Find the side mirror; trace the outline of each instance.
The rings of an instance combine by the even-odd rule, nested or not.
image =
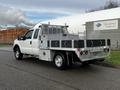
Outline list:
[[[18,36],[17,39],[20,40],[25,40],[26,39],[25,36]]]

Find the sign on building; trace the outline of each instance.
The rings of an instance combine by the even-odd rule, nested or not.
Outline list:
[[[118,29],[118,20],[107,20],[105,21],[100,21],[94,22],[94,30],[109,30]]]

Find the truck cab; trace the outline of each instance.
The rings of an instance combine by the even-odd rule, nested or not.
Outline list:
[[[37,24],[36,26],[31,29],[24,35],[17,38],[14,42],[13,49],[15,56],[16,59],[18,60],[22,60],[23,56],[26,55],[31,55],[41,60],[50,61],[54,62],[55,66],[60,69],[63,69],[68,66],[71,66],[72,63],[78,61],[82,63],[87,62],[91,62],[105,59],[106,56],[109,55],[110,51],[110,41],[109,39],[91,40],[87,39],[89,40],[82,39],[78,36],[80,35],[69,34],[67,28],[68,26],[57,25],[41,24]]]

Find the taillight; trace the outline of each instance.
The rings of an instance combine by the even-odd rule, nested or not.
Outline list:
[[[83,55],[83,51],[82,52],[81,50],[80,55]]]
[[[81,50],[80,55],[88,55],[88,51],[82,51]]]
[[[86,56],[88,53],[88,51],[85,51]]]
[[[80,52],[80,48],[77,48],[77,52]]]

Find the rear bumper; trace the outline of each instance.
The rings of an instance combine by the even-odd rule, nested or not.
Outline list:
[[[106,57],[107,56],[102,56],[100,57],[95,57],[87,58],[83,58],[81,59],[80,57],[81,62],[90,61],[98,61],[102,59],[105,59]]]
[[[81,62],[90,61],[95,60],[93,61],[97,60],[96,61],[101,59],[105,59],[109,54],[109,51],[108,53],[102,52],[94,52],[92,53],[91,53],[87,55],[83,55],[81,56],[80,54],[79,58]]]

